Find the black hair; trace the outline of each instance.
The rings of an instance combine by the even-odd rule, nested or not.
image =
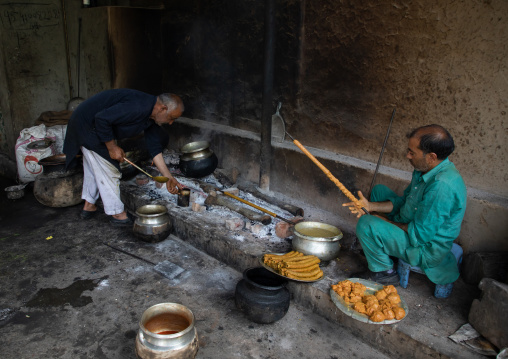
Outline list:
[[[444,160],[454,151],[455,147],[453,139],[450,133],[442,126],[435,124],[424,126],[412,130],[407,136],[408,138],[419,137],[420,141],[418,148],[423,151],[424,154],[435,153],[439,160]]]

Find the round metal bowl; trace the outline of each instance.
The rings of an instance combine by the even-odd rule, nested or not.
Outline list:
[[[323,261],[329,261],[336,258],[340,250],[340,240],[343,236],[343,234],[337,227],[319,222],[300,222],[295,225],[294,230],[294,236],[292,242],[292,249],[308,255],[314,255]]]
[[[5,188],[5,191],[8,199],[13,199],[13,200],[22,198],[24,196],[25,192],[24,188],[26,187],[26,184],[21,184],[23,185],[18,185],[12,186]]]

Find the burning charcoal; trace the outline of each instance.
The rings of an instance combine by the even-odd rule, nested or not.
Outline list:
[[[136,184],[140,186],[148,184],[149,180],[149,178],[145,175],[141,174],[136,176]]]
[[[291,230],[290,232],[291,226],[289,223],[282,221],[278,223],[277,223],[275,227],[275,232],[278,238],[286,238],[292,235],[292,234]]]
[[[253,234],[258,235],[261,233],[264,228],[265,227],[261,224],[256,224],[251,227],[251,231]]]
[[[192,211],[197,212],[203,212],[207,209],[205,207],[197,203],[193,203],[192,206]]]
[[[238,218],[234,218],[230,219],[227,219],[225,222],[226,228],[233,231],[238,231],[242,229],[243,229],[244,225],[245,224],[243,220]]]

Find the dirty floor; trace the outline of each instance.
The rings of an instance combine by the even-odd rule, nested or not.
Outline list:
[[[15,201],[6,199],[3,192],[0,202],[0,334],[2,338],[0,348],[1,358],[135,358],[134,345],[139,320],[144,310],[157,303],[174,302],[187,306],[195,315],[200,348],[196,358],[386,358],[384,354],[366,344],[343,327],[316,314],[292,301],[287,315],[275,324],[264,325],[251,322],[236,308],[234,301],[235,286],[243,275],[174,236],[155,245],[139,241],[129,229],[111,227],[103,213],[91,222],[77,219],[81,206],[62,208],[49,208],[38,203],[28,187],[25,197]],[[151,264],[111,248],[103,243],[119,247],[156,263],[167,259],[184,270],[171,279],[156,272]],[[2,189],[12,184],[2,178]]]

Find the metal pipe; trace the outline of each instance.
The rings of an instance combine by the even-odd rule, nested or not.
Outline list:
[[[70,56],[69,43],[68,34],[67,19],[65,7],[65,0],[61,0],[63,17],[64,34],[65,40],[66,54],[67,68],[68,78],[69,94],[69,98],[73,98],[73,92],[72,81],[70,63]]]
[[[275,11],[274,0],[265,0],[265,34],[264,39],[265,43],[264,62],[264,76],[263,97],[261,127],[261,139],[260,162],[260,174],[259,187],[264,190],[269,190],[271,162],[271,120],[273,111],[272,106],[273,85],[274,71],[275,35]]]
[[[383,155],[387,142],[392,124],[396,110],[396,108],[394,108],[392,114],[388,129],[386,134],[382,148],[380,154],[374,174],[368,193],[367,199],[370,200],[371,191],[372,191],[374,184]]]

